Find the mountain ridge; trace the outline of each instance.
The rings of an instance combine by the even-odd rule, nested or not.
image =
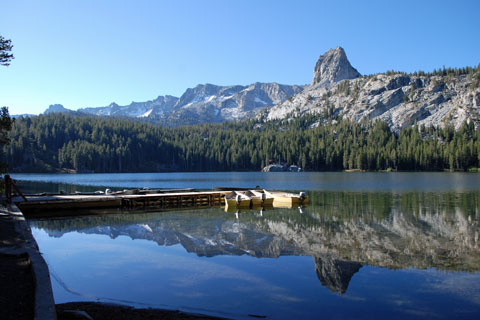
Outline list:
[[[221,86],[207,83],[198,85],[193,88],[189,88],[179,97],[167,95],[143,102],[133,102],[128,105],[121,106],[114,102],[105,107],[81,108],[76,111],[69,110],[58,104],[50,106],[44,113],[65,112],[74,112],[99,116],[113,116],[145,119],[168,126],[191,125],[205,123],[216,123],[225,121],[242,120],[253,116],[263,109],[280,103],[297,93],[303,90],[303,86],[295,85],[286,85],[275,83],[264,83],[256,82],[246,86],[237,85],[227,86]]]
[[[312,84],[290,99],[268,109],[262,115],[265,121],[300,117],[305,114],[317,115],[324,120],[333,120],[338,117],[358,122],[365,120],[381,120],[386,122],[392,130],[397,132],[402,129],[415,124],[429,126],[442,126],[453,125],[457,130],[466,122],[474,121],[475,127],[480,127],[480,65],[474,68],[469,67],[458,69],[444,68],[429,74],[421,71],[409,74],[402,72],[391,71],[362,77],[350,64],[342,47],[337,47],[320,56],[315,68]],[[315,125],[321,125],[320,119]]]
[[[264,121],[295,118],[307,114],[319,115],[317,124],[340,117],[359,122],[365,119],[385,121],[394,132],[417,123],[429,126],[441,126],[452,125],[457,129],[465,122],[473,121],[477,128],[480,124],[480,67],[457,69],[443,69],[429,74],[422,72],[409,74],[402,72],[389,72],[366,76],[362,76],[350,63],[343,47],[328,50],[319,57],[314,68],[313,79],[311,85],[284,85],[276,83],[262,83],[258,82],[244,86],[240,85],[222,86],[206,83],[188,89],[179,97],[165,95],[143,102],[133,102],[122,107],[114,102],[107,106],[94,108],[81,108],[75,112],[100,116],[114,116],[141,119],[168,126],[190,125],[249,119],[252,118]],[[45,112],[74,112],[59,105],[53,105]]]

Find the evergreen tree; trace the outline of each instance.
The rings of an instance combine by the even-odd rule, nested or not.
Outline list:
[[[11,45],[11,40],[7,39],[0,35],[0,65],[7,66],[9,65],[11,60],[15,58],[14,57],[12,53],[10,53],[13,47],[12,43]]]

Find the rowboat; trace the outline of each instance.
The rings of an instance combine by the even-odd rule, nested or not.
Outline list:
[[[260,207],[262,204],[262,198],[259,196],[255,194],[250,190],[246,190],[248,191],[234,191],[237,193],[249,198],[251,202],[252,207]]]
[[[297,194],[290,193],[278,191],[270,191],[264,190],[265,194],[268,196],[273,197],[273,206],[276,207],[291,207],[300,205],[305,204],[308,202],[308,198],[304,192]]]
[[[232,191],[232,192],[226,194],[225,197],[225,201],[226,207],[237,208],[250,208],[251,199],[245,195],[237,192],[236,191]]]
[[[225,197],[225,204],[226,208],[237,208],[238,206],[236,195],[236,193],[232,191],[233,192],[226,193],[224,197]]]
[[[261,200],[261,205],[264,206],[273,206],[273,202],[274,198],[268,195],[262,190],[250,190],[255,196],[260,198]]]

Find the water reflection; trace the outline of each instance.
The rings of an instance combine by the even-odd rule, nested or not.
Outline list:
[[[188,252],[203,257],[226,255],[234,256],[247,255],[259,258],[276,258],[282,256],[312,256],[315,264],[315,272],[321,284],[333,292],[344,294],[347,290],[352,277],[365,265],[396,269],[417,268],[421,269],[432,268],[451,271],[480,271],[479,222],[480,193],[398,193],[309,192],[310,206],[300,209],[290,209],[260,210],[230,213],[217,208],[177,212],[129,213],[50,220],[31,221],[32,226],[44,230],[51,237],[60,237],[74,231],[84,234],[108,235],[112,239],[122,236],[152,241],[161,246],[171,246],[179,244]]]

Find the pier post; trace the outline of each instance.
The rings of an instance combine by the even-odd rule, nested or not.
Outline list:
[[[12,181],[10,175],[6,174],[8,175],[5,175],[5,192],[6,198],[8,203],[11,204],[12,196]]]

